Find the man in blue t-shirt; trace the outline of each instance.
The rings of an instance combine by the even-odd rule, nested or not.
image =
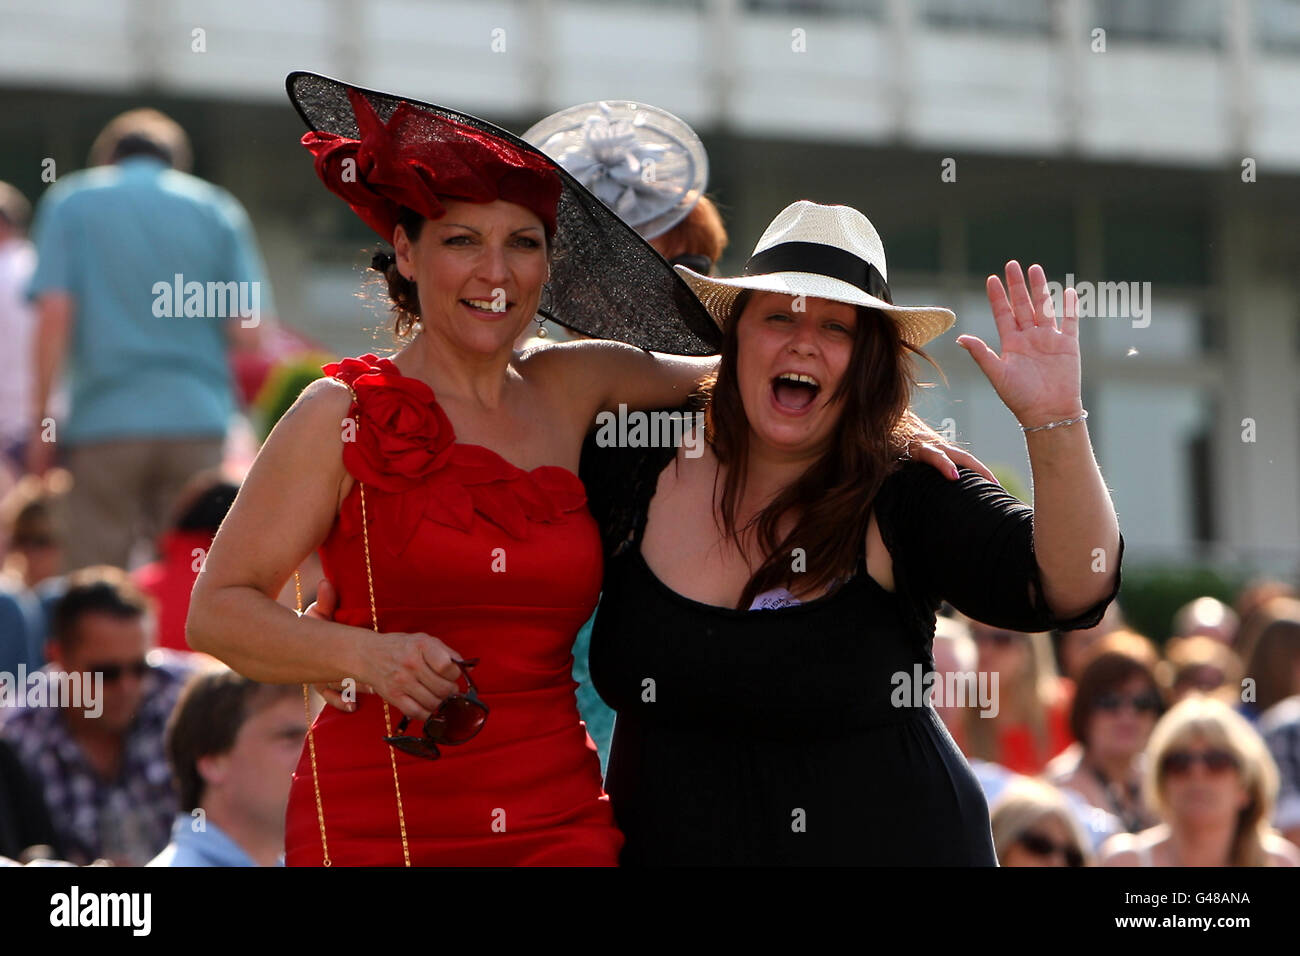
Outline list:
[[[67,570],[99,563],[125,567],[134,544],[159,532],[177,493],[192,474],[220,463],[228,421],[235,408],[228,350],[256,348],[262,322],[273,313],[262,261],[244,209],[229,193],[183,171],[189,163],[189,144],[183,129],[154,110],[133,110],[110,122],[91,149],[92,168],[59,178],[38,205],[33,233],[39,261],[27,293],[36,303],[38,326],[34,366],[38,387],[26,464],[38,474],[50,466],[56,446],[75,480],[68,502]],[[57,423],[48,417],[51,387],[66,360],[69,397],[68,416]]]

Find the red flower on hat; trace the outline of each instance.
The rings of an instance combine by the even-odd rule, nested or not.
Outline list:
[[[402,205],[433,220],[446,212],[440,199],[449,198],[484,203],[499,199],[525,206],[539,216],[549,234],[554,233],[561,183],[553,165],[541,157],[453,119],[400,103],[385,124],[362,93],[348,90],[361,138],[353,139],[322,131],[307,132],[300,141],[315,157],[315,171],[329,189],[344,199],[358,216],[387,242],[391,242]]]

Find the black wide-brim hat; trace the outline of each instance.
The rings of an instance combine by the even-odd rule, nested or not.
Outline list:
[[[556,170],[562,186],[557,210],[551,276],[542,295],[541,316],[587,336],[617,340],[645,349],[683,355],[717,354],[722,334],[705,307],[663,257],[601,201],[541,151],[507,131],[474,116],[432,104],[362,88],[318,74],[296,71],[285,79],[289,98],[309,129],[355,140],[361,135],[349,92],[362,95],[385,123],[402,102],[450,125],[462,124],[503,141],[516,150],[533,155]]]

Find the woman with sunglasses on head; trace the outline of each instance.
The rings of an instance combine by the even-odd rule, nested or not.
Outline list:
[[[1269,824],[1278,794],[1278,770],[1262,740],[1245,719],[1216,698],[1192,695],[1173,707],[1163,716],[1152,732],[1143,784],[1147,801],[1157,809],[1162,823],[1139,833],[1116,835],[1102,847],[1102,864],[1110,866],[1300,866],[1300,850],[1280,836]]]
[[[710,279],[679,268],[724,331],[721,364],[706,401],[708,444],[697,458],[678,448],[591,453],[588,491],[605,534],[607,574],[592,641],[591,670],[597,689],[618,713],[606,782],[625,839],[624,864],[996,864],[987,809],[979,784],[925,697],[936,611],[943,598],[977,620],[1028,631],[1094,625],[1118,589],[1122,538],[1083,425],[1075,293],[1067,289],[1064,322],[1057,326],[1042,270],[1008,263],[1006,289],[996,276],[987,281],[1004,355],[972,336],[959,337],[1026,430],[1038,507],[1031,510],[973,471],[952,482],[905,458],[897,432],[914,381],[909,359],[955,321],[945,309],[893,305],[880,237],[860,211],[802,201],[782,210],[762,237],[741,278]]]
[[[1155,822],[1152,808],[1144,802],[1141,789],[1144,755],[1152,730],[1164,708],[1154,668],[1154,650],[1148,655],[1141,653],[1144,646],[1131,632],[1115,632],[1100,642],[1082,671],[1070,715],[1070,727],[1079,743],[1076,753],[1051,765],[1044,776],[1056,784],[1073,790],[1090,803],[1118,817],[1128,833],[1143,830]]]
[[[577,715],[570,672],[573,635],[590,614],[601,586],[600,541],[577,470],[583,438],[599,410],[676,405],[714,362],[648,351],[709,352],[709,316],[652,249],[541,153],[481,120],[309,74],[292,74],[290,97],[312,131],[302,137],[322,181],[395,250],[373,260],[387,282],[402,348],[391,359],[368,355],[330,364],[270,434],[213,544],[193,592],[187,629],[189,642],[259,682],[337,682],[341,692],[312,725],[292,786],[285,832],[288,865],[614,864],[621,842],[600,782],[599,763]],[[313,549],[319,549],[335,620],[299,617],[274,602],[294,570]],[[512,346],[525,327],[543,312],[587,334],[623,338],[643,349],[612,342],[575,342],[520,355]],[[952,467],[940,450],[924,452]]]

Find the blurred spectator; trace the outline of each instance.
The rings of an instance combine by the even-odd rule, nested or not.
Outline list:
[[[1286,698],[1300,693],[1300,600],[1280,596],[1269,601],[1257,610],[1252,622],[1259,627],[1252,640],[1253,644],[1245,675],[1254,682],[1254,699],[1243,700],[1248,717],[1262,714]]]
[[[1234,602],[1234,609],[1240,621],[1237,641],[1240,642],[1240,632],[1255,610],[1275,597],[1283,597],[1300,598],[1295,589],[1282,581],[1266,578],[1259,578],[1250,581],[1241,589]],[[1240,646],[1236,648],[1239,655],[1243,657]]]
[[[149,655],[150,639],[146,599],[119,568],[95,567],[69,575],[65,593],[54,609],[48,653],[51,664],[47,671],[79,674],[84,696],[65,707],[53,700],[24,702],[19,708],[0,710],[0,734],[12,744],[24,766],[41,787],[64,853],[70,861],[85,865],[100,856],[128,866],[146,863],[166,845],[176,805],[164,752],[163,736],[166,720],[192,665],[158,650]]]
[[[1045,775],[1054,784],[1076,791],[1088,804],[1118,816],[1126,832],[1137,832],[1156,822],[1151,808],[1144,803],[1141,792],[1142,754],[1163,706],[1155,671],[1155,652],[1148,641],[1132,632],[1120,631],[1107,636],[1096,647],[1081,676],[1070,713],[1070,727],[1079,744],[1050,764]]]
[[[1252,658],[1261,632],[1270,623],[1279,616],[1275,609],[1279,607],[1290,607],[1288,603],[1300,599],[1293,593],[1270,594],[1271,589],[1260,587],[1255,590],[1262,599],[1249,605],[1250,609],[1241,619],[1234,643],[1234,649],[1240,660],[1248,665]]]
[[[650,244],[666,259],[675,264],[679,263],[703,274],[711,274],[729,242],[729,237],[716,204],[707,196],[701,195],[698,201],[685,218],[668,231],[649,240]]]
[[[211,469],[194,476],[179,495],[171,527],[161,536],[159,547],[160,559],[136,570],[132,575],[133,582],[154,600],[158,613],[158,646],[179,651],[190,651],[185,634],[185,624],[193,585],[217,530],[230,508],[238,491],[238,485],[224,477],[219,469]]]
[[[1022,777],[1009,784],[991,808],[990,815],[995,849],[1001,866],[1037,866],[1080,867],[1091,863],[1091,848],[1072,812],[1064,794],[1046,783]]]
[[[70,523],[78,532],[67,541],[67,569],[102,563],[126,568],[134,545],[143,540],[151,547],[181,487],[196,472],[219,464],[234,402],[228,349],[255,349],[263,316],[273,311],[261,259],[244,210],[230,194],[187,173],[190,146],[183,129],[154,110],[133,110],[110,121],[92,147],[91,163],[104,166],[63,176],[38,203],[34,235],[39,257],[29,293],[37,302],[35,421],[45,417],[52,384],[66,356],[70,390],[69,416],[57,424],[58,445],[75,480],[69,499]],[[54,445],[37,434],[28,442],[28,469],[41,474],[50,463]]]
[[[1113,632],[1127,627],[1118,601],[1113,601],[1106,609],[1101,622],[1091,628],[1054,633],[1059,671],[1064,677],[1072,682],[1077,682],[1092,647],[1098,640]]]
[[[183,692],[168,725],[167,750],[181,807],[172,827],[172,841],[148,866],[267,866],[283,864],[285,816],[292,774],[300,755],[308,724],[299,685],[271,685],[254,682],[225,667],[195,676]]]
[[[966,622],[940,614],[936,619],[936,630],[932,646],[932,652],[936,674],[946,681],[949,674],[978,674],[979,654]],[[932,707],[944,723],[962,753],[968,753],[968,723],[981,719],[975,706],[977,686],[968,689],[968,706],[959,706],[944,695],[937,695]]]
[[[27,475],[18,482],[0,504],[0,531],[8,545],[0,572],[0,671],[15,672],[20,662],[32,671],[45,664],[45,644],[48,634],[48,611],[58,583],[53,580],[60,567],[62,533],[56,515],[60,510],[70,482],[69,474],[63,469],[52,469],[43,476]]]
[[[0,856],[21,859],[29,851],[38,846],[50,847],[56,854],[57,838],[45,804],[41,789],[25,770],[12,746],[0,737]]]
[[[1240,699],[1243,668],[1235,653],[1220,641],[1204,635],[1196,635],[1191,637],[1173,638],[1165,645],[1165,659],[1157,665],[1157,675],[1168,703],[1173,704],[1194,692],[1217,696],[1233,706]]]
[[[17,581],[24,590],[33,590],[44,581],[59,574],[62,566],[64,533],[60,517],[72,482],[69,473],[62,469],[51,469],[42,476],[25,475],[0,502],[0,519],[5,541],[2,570],[5,576]]]
[[[1273,824],[1293,844],[1300,846],[1300,694],[1279,702],[1261,715],[1257,727],[1270,751],[1279,770],[1279,794]]]
[[[1143,784],[1146,797],[1164,822],[1138,834],[1119,834],[1103,847],[1104,866],[1300,866],[1300,850],[1283,839],[1270,825],[1278,788],[1277,769],[1261,739],[1246,720],[1222,702],[1210,697],[1189,696],[1166,713],[1152,733]]]
[[[1056,675],[1049,637],[1046,633],[1029,634],[993,627],[967,619],[979,656],[979,670],[997,675],[997,716],[968,720],[969,755],[999,764],[1015,772],[1030,775],[1038,774],[1051,758],[1068,747],[1073,740],[1067,723],[1071,697],[1070,687]]]
[[[1233,646],[1239,624],[1238,616],[1228,605],[1212,597],[1199,597],[1182,606],[1174,615],[1172,637],[1176,638],[1203,635],[1219,641],[1229,647]]]
[[[22,356],[31,355],[35,319],[25,293],[36,266],[36,253],[26,234],[32,208],[23,194],[9,183],[0,182],[0,339],[9,355]],[[31,365],[25,361],[10,361],[0,381],[0,472],[7,471],[15,476],[22,473],[26,447],[34,420],[31,408],[34,385]],[[0,494],[9,482],[0,474]]]
[[[1031,779],[994,763],[970,756],[966,749],[967,727],[971,722],[989,719],[981,716],[977,705],[955,706],[953,701],[940,696],[934,704],[934,709],[944,722],[959,748],[963,750],[990,806],[997,802],[1007,787],[1017,782]],[[939,615],[936,620],[936,632],[933,644],[933,654],[936,672],[945,677],[950,674],[975,674],[978,666],[978,652],[966,624],[953,618]],[[1076,825],[1087,835],[1089,848],[1094,851],[1106,838],[1122,830],[1121,822],[1111,814],[1090,806],[1079,795],[1066,790],[1063,795]],[[969,690],[967,701],[974,700]]]

